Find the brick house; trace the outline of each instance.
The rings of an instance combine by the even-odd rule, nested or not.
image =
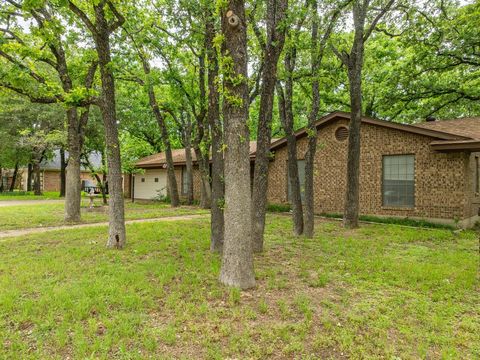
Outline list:
[[[460,226],[469,227],[479,220],[480,202],[480,118],[468,118],[445,121],[433,121],[412,125],[407,125],[364,117],[362,121],[361,130],[360,201],[360,214],[416,218],[445,223],[459,222]],[[316,213],[343,213],[345,191],[349,113],[333,112],[317,121],[318,145],[314,170],[315,208]],[[273,157],[269,167],[268,203],[288,204],[287,158],[286,138],[272,142],[271,149]],[[304,182],[304,157],[307,145],[306,129],[296,131],[300,182]],[[149,166],[161,167],[165,164],[158,161],[162,154],[157,154],[139,161],[136,166],[145,167],[150,160]],[[182,183],[182,162],[177,162],[177,180]],[[194,195],[198,198],[199,191],[197,174],[197,185],[194,189]],[[254,162],[254,149],[251,153]]]

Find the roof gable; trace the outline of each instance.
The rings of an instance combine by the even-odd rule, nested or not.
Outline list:
[[[367,117],[362,117],[362,123],[385,127],[407,132],[431,137],[438,140],[454,140],[471,139],[471,137],[426,128],[383,120],[380,120]],[[318,129],[332,122],[342,119],[350,121],[350,113],[339,111],[335,111],[319,119],[316,123],[317,130]],[[284,146],[287,141],[285,137],[273,143],[272,142],[271,150]],[[296,131],[295,135],[298,139],[307,135],[307,129],[305,127]]]

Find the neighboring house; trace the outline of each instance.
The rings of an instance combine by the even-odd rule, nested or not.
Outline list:
[[[132,176],[131,185],[132,183],[132,194],[134,199],[145,200],[152,200],[159,197],[163,197],[167,195],[167,166],[165,152],[154,154],[141,159],[136,162],[136,167],[143,170],[142,172]],[[185,149],[173,149],[172,153],[177,183],[180,196],[185,198],[188,188],[188,179],[186,171],[186,162]],[[192,149],[193,171],[193,184],[194,198],[197,199],[200,197],[200,190],[201,178],[194,151]],[[250,141],[250,151],[253,162],[256,147],[256,141]]]
[[[58,150],[54,150],[52,159],[42,161],[40,165],[41,174],[40,175],[40,182],[42,191],[60,191],[60,185],[61,181],[60,176],[61,166],[60,151]],[[91,174],[90,170],[83,166],[81,166],[81,178],[82,182],[87,181],[96,183],[95,179]],[[28,168],[22,168],[19,172],[21,179],[21,189],[26,191],[27,189]],[[94,153],[89,156],[90,161],[95,168],[101,167],[101,154]],[[65,155],[68,162],[68,151]]]
[[[444,121],[431,121],[413,125],[408,125],[364,117],[362,121],[361,130],[360,197],[360,213],[365,214],[414,218],[446,223],[458,222],[461,226],[468,227],[480,219],[480,118],[467,118]],[[318,141],[314,172],[315,208],[316,213],[343,213],[346,184],[346,173],[349,113],[334,112],[317,121]],[[287,178],[287,157],[286,138],[272,142],[271,151],[274,155],[269,167],[268,203],[288,204],[289,190]],[[304,158],[307,147],[307,134],[304,128],[296,132],[300,182],[304,184]],[[146,164],[157,167],[159,172],[164,164],[161,153],[138,161],[137,166],[144,168]],[[139,183],[135,188],[147,198],[150,193]],[[198,187],[194,191],[195,198],[199,195]],[[177,171],[181,174],[181,162]],[[183,150],[176,150],[180,155]]]
[[[60,191],[60,187],[61,181],[60,177],[61,167],[60,152],[59,150],[55,150],[51,159],[42,161],[40,168],[40,185],[42,191]],[[18,169],[16,184],[16,188],[27,192],[28,167],[23,167]],[[82,165],[81,168],[81,178],[82,184],[96,185],[97,181],[88,168]],[[99,168],[102,166],[101,155],[97,153],[93,153],[89,155],[89,159],[94,168]],[[8,181],[11,183],[11,175],[14,170],[9,170],[8,173],[10,177]],[[68,162],[68,152],[66,152],[66,157]],[[128,189],[130,185],[126,184]]]

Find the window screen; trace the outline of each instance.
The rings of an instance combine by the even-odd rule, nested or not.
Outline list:
[[[383,206],[414,207],[415,201],[415,184],[414,179],[415,159],[414,155],[397,155],[393,156],[383,156]]]
[[[305,184],[305,160],[297,160],[297,162],[299,177],[301,196],[302,204],[304,199],[304,194],[305,188],[304,190]],[[287,175],[287,179],[288,193],[287,195],[288,197],[289,202],[291,198],[291,187],[290,182]],[[287,165],[287,170],[288,168],[288,163]]]
[[[186,195],[188,191],[189,184],[189,180],[187,174],[186,167],[183,167],[182,170],[182,195]]]

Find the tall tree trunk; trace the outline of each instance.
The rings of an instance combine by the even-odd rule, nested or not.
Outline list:
[[[65,197],[66,179],[66,169],[67,163],[66,165],[65,151],[62,147],[60,150],[60,192],[59,196],[61,197]]]
[[[35,176],[34,185],[34,195],[40,196],[41,194],[42,196],[41,179],[41,173],[40,164],[41,160],[37,160],[39,161],[35,161],[33,165],[33,171]]]
[[[18,166],[19,168],[18,160],[15,164],[14,171],[12,177],[12,182],[11,182],[9,191],[12,192],[14,191],[17,178],[18,172]],[[0,176],[0,181],[2,180],[1,177],[1,173]]]
[[[314,166],[317,143],[317,132],[316,123],[318,115],[320,103],[320,98],[318,74],[320,66],[321,57],[319,52],[318,39],[318,29],[319,23],[317,1],[313,0],[313,13],[311,37],[311,61],[312,83],[312,102],[308,125],[308,144],[305,156],[304,212],[304,235],[308,238],[312,238],[314,234],[314,199],[315,195],[314,190]]]
[[[81,203],[81,166],[80,162],[81,150],[81,140],[79,132],[79,121],[76,107],[67,110],[68,128],[68,143],[69,157],[66,172],[65,195],[65,211],[64,218],[66,222],[79,222],[81,217],[80,213]]]
[[[224,191],[224,184],[223,179],[224,171],[223,154],[222,150],[223,134],[219,108],[219,95],[216,83],[218,74],[218,63],[216,50],[214,42],[215,32],[214,21],[210,10],[207,15],[206,26],[206,50],[208,62],[208,108],[207,113],[208,121],[211,131],[212,155],[212,181],[211,204],[211,243],[210,247],[211,251],[221,253],[223,248],[224,236],[224,215],[223,211]]]
[[[254,252],[263,252],[263,240],[267,200],[268,174],[268,168],[270,151],[272,119],[273,104],[276,80],[277,78],[277,66],[280,55],[283,48],[285,37],[285,27],[281,24],[283,23],[288,5],[288,0],[268,0],[267,7],[267,39],[266,46],[264,50],[264,69],[262,75],[262,83],[257,135],[257,144],[252,195],[252,201],[256,205],[252,207],[252,227],[253,248]]]
[[[4,190],[3,174],[3,169],[0,165],[0,192],[3,192]]]
[[[351,109],[351,115],[349,127],[346,184],[346,191],[344,211],[344,226],[348,228],[354,228],[358,227],[359,208],[359,189],[360,167],[360,133],[362,113],[362,74],[364,51],[364,26],[367,9],[363,6],[356,2],[353,7],[353,12],[355,32],[351,53],[348,59],[347,71],[349,82],[349,89]]]
[[[29,163],[27,169],[27,190],[28,192],[32,191],[33,167],[32,163]]]
[[[223,104],[223,109],[225,128],[224,136],[226,145],[224,170],[225,184],[225,231],[222,264],[220,275],[220,280],[223,284],[244,289],[255,287],[255,281],[252,244],[250,168],[248,113],[247,34],[246,34],[247,27],[243,0],[230,0],[222,16],[222,30],[224,37],[224,55],[230,57],[233,65],[228,76],[224,76],[224,89],[230,96],[235,97],[235,103],[227,97]]]
[[[114,78],[111,66],[111,57],[109,37],[110,31],[105,15],[104,3],[94,6],[97,29],[94,36],[100,69],[102,86],[102,97],[100,103],[100,107],[102,114],[105,129],[108,171],[109,203],[109,238],[107,243],[107,247],[120,249],[124,247],[126,243],[126,231],[125,226],[124,203],[122,184],[122,172],[120,152],[115,103],[115,89]]]
[[[296,49],[291,49],[285,56],[285,67],[287,74],[287,78],[285,84],[285,95],[281,86],[278,87],[279,99],[281,108],[280,111],[282,125],[286,134],[287,140],[288,164],[288,180],[290,187],[290,202],[292,206],[293,218],[293,232],[296,236],[303,234],[303,212],[297,158],[297,151],[296,138],[294,130],[293,101],[293,72],[295,68],[296,58]]]

